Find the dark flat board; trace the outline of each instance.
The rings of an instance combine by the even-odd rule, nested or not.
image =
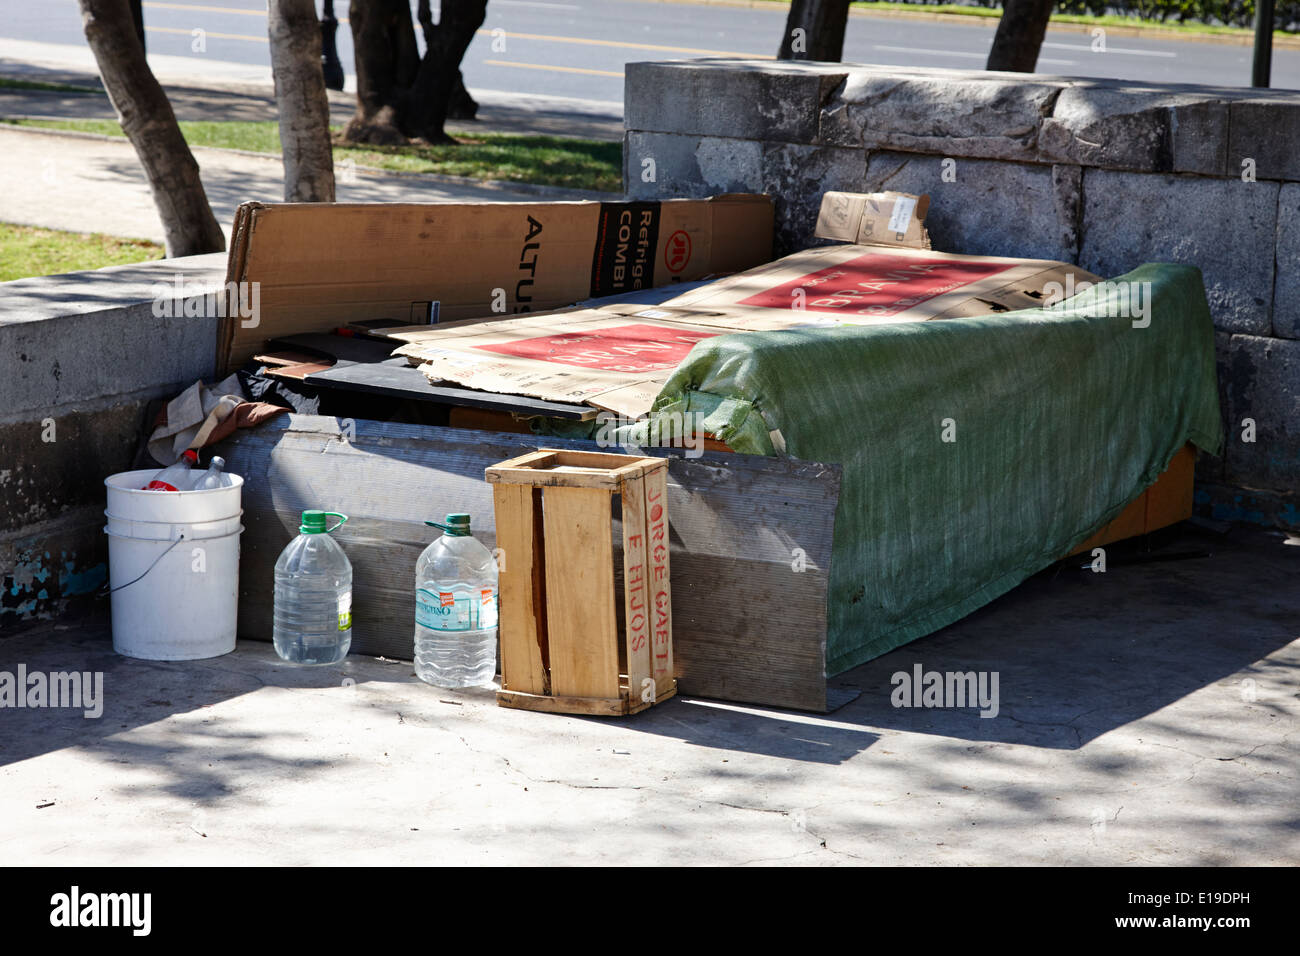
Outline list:
[[[351,518],[335,535],[354,567],[354,652],[410,660],[414,648],[414,563],[437,533],[422,522],[453,512],[470,512],[476,536],[490,548],[496,543],[491,486],[483,479],[484,468],[540,446],[596,450],[596,444],[495,432],[374,422],[289,414],[251,430],[241,430],[213,451],[226,457],[227,469],[244,477],[239,616],[241,637],[270,640],[275,560],[297,531],[302,509],[338,510]],[[674,639],[680,694],[822,712],[828,707],[825,668],[827,583],[840,481],[840,466],[786,459],[712,453],[690,460],[664,448],[635,452],[667,457]]]
[[[343,336],[327,333],[304,333],[271,339],[268,343],[268,348],[286,348],[320,354],[344,362],[383,362],[391,359],[393,350],[398,346],[390,341],[382,341],[364,336]]]
[[[571,420],[588,420],[596,417],[598,411],[590,406],[550,402],[528,397],[485,392],[448,386],[433,386],[418,368],[405,364],[404,358],[391,362],[377,363],[339,364],[327,370],[310,374],[304,380],[305,384],[327,388],[374,393],[402,398]]]

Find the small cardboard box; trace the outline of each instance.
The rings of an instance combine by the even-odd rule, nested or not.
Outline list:
[[[385,319],[417,323],[556,309],[590,297],[615,295],[742,270],[771,260],[774,211],[769,196],[732,194],[709,198],[642,202],[435,203],[427,204],[242,204],[237,211],[228,261],[227,288],[257,288],[258,315],[246,320],[229,307],[218,336],[217,367],[227,371],[249,359],[269,338],[326,330],[355,321]]]
[[[815,231],[817,237],[859,244],[899,245],[919,249],[931,249],[931,244],[924,223],[929,207],[930,197],[888,191],[876,194],[864,194],[830,191],[824,194]]]

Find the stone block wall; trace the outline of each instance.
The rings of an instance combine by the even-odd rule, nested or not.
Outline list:
[[[633,199],[750,191],[770,193],[777,203],[777,255],[816,244],[812,235],[821,196],[826,190],[923,192],[932,195],[928,226],[936,249],[950,252],[1060,259],[1110,277],[1147,262],[1191,263],[1202,270],[1215,323],[1227,445],[1222,459],[1200,456],[1197,507],[1205,515],[1300,528],[1300,93],[954,70],[712,59],[629,64],[626,73],[625,184]],[[1254,421],[1254,442],[1243,441],[1246,419]]]
[[[17,622],[60,614],[73,599],[93,596],[107,580],[103,478],[129,468],[145,425],[146,408],[153,399],[170,397],[199,378],[210,380],[215,364],[217,318],[184,316],[184,302],[224,281],[225,254],[217,254],[0,283],[0,635]],[[160,285],[175,290],[178,275],[184,295],[170,306],[174,317],[155,314]]]

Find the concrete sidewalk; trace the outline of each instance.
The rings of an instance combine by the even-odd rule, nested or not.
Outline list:
[[[132,147],[125,139],[66,135],[0,125],[0,222],[163,241],[163,233],[145,177]],[[512,95],[482,94],[478,120],[448,123],[452,135],[493,132],[523,135],[550,135],[617,141],[622,139],[622,117],[610,104],[522,94]],[[456,177],[390,173],[336,166],[336,195],[339,202],[509,201],[608,198],[606,194],[518,184],[484,184]],[[179,120],[275,121],[278,117],[272,84],[252,67],[212,71],[210,76],[197,76],[167,67],[176,58],[154,57],[156,70]],[[237,204],[247,200],[283,201],[283,171],[280,157],[195,147],[209,201],[228,238]],[[88,50],[77,50],[73,60],[58,45],[1,40],[0,77],[103,90]],[[111,104],[104,94],[0,88],[0,118],[117,119]],[[331,122],[345,124],[355,110],[355,94],[330,92]]]
[[[0,222],[163,241],[163,232],[147,181],[132,146],[127,140],[0,126],[0,181],[7,185],[0,193]],[[375,172],[336,166],[336,195],[339,202],[527,201],[589,198],[606,194],[518,185],[503,187],[437,176]],[[283,167],[280,157],[197,147],[194,151],[212,210],[228,236],[238,204],[247,201],[283,202]]]
[[[498,709],[489,691],[441,691],[416,682],[408,663],[353,657],[340,666],[312,669],[281,664],[266,643],[243,642],[232,656],[192,663],[151,663],[114,656],[103,621],[43,623],[0,641],[0,672],[101,671],[105,698],[102,718],[85,720],[79,710],[0,710],[0,858],[19,864],[733,864],[1062,864],[1246,865],[1300,863],[1297,667],[1300,663],[1300,547],[1287,547],[1279,533],[1240,526],[1225,537],[1185,528],[1177,546],[1213,551],[1211,558],[1124,566],[1115,546],[1105,575],[1063,566],[1043,573],[967,619],[842,676],[862,696],[829,716],[811,716],[679,698],[627,720],[581,718]],[[999,676],[999,715],[985,720],[973,709],[908,709],[891,707],[891,674],[924,670],[996,672]]]

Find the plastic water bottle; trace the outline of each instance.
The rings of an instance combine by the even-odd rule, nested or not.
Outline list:
[[[192,490],[192,465],[198,462],[198,454],[192,449],[187,449],[178,461],[160,471],[142,490],[161,491],[169,491]]]
[[[221,456],[213,456],[207,471],[196,480],[193,485],[193,490],[205,490],[225,487],[229,484],[223,474],[225,462]]]
[[[322,665],[337,663],[347,655],[352,639],[352,567],[342,548],[328,535],[348,520],[346,515],[309,509],[303,512],[300,533],[282,552],[275,565],[273,640],[276,652],[283,659],[292,663]],[[327,516],[342,519],[327,529]]]
[[[416,674],[423,682],[446,688],[490,685],[496,672],[498,617],[497,590],[498,571],[492,553],[471,534],[469,514],[448,514],[445,523],[425,522],[446,532],[427,547],[418,560],[416,570],[416,616],[414,660]]]

